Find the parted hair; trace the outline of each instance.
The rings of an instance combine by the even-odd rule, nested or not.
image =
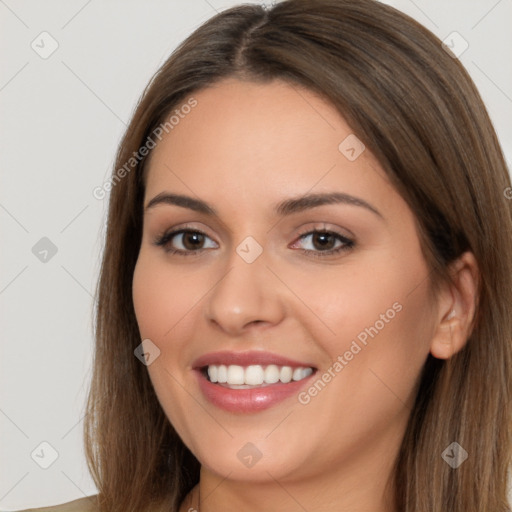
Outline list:
[[[133,354],[141,339],[132,301],[132,278],[142,238],[143,200],[149,154],[120,178],[116,173],[138,151],[173,109],[186,102],[193,93],[229,77],[263,83],[277,79],[314,91],[333,105],[376,159],[413,212],[433,289],[450,280],[450,264],[468,249],[475,255],[479,272],[477,306],[471,332],[463,349],[445,361],[428,355],[421,373],[416,397],[394,468],[393,495],[399,512],[511,512],[507,499],[507,475],[511,461],[512,275],[512,204],[504,192],[512,185],[498,139],[480,95],[464,67],[430,31],[398,10],[373,0],[285,0],[269,7],[248,4],[226,9],[206,21],[176,48],[145,88],[118,149],[112,179],[104,247],[96,294],[94,359],[84,424],[84,443],[88,467],[97,487],[100,512],[138,512],[177,511],[185,495],[198,482],[200,463],[179,438],[158,401],[145,367]],[[468,453],[468,459],[453,469],[440,455],[454,441]]]

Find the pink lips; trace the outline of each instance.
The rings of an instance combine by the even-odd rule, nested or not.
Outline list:
[[[267,352],[258,351],[238,352],[221,351],[203,355],[194,361],[193,368],[198,380],[198,384],[203,394],[211,403],[220,408],[233,413],[248,413],[257,412],[271,407],[292,396],[297,395],[301,388],[305,387],[317,371],[310,362],[301,362]],[[250,389],[231,389],[209,381],[203,371],[205,366],[218,364],[247,366],[253,364],[259,364],[263,366],[274,364],[279,366],[304,367],[311,367],[315,370],[313,374],[299,381],[292,381],[286,384],[280,382]]]
[[[263,366],[273,364],[280,366],[303,367],[315,367],[311,362],[302,362],[290,359],[286,357],[268,352],[258,351],[254,351],[243,352],[221,351],[206,354],[196,359],[191,367],[196,368],[201,368],[210,365],[221,365],[219,364],[247,366],[253,364],[258,364]]]

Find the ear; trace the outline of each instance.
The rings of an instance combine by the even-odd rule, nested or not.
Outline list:
[[[448,359],[464,347],[471,333],[472,324],[476,308],[479,285],[479,274],[477,262],[472,252],[468,252],[462,254],[455,262],[450,265],[450,274],[452,278],[452,282],[444,286],[438,296],[438,315],[433,337],[431,341],[430,351],[433,356],[440,359]]]

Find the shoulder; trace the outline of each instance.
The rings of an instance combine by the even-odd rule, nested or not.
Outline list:
[[[17,511],[18,512],[98,512],[97,503],[97,495],[81,498],[76,500],[54,506],[38,508],[34,508]]]

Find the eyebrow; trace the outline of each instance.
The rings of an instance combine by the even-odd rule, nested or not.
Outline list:
[[[293,198],[287,199],[275,205],[273,209],[275,214],[279,216],[286,216],[324,205],[337,204],[346,204],[364,208],[372,212],[383,220],[383,215],[373,206],[364,200],[360,198],[344,193],[338,192],[332,192],[330,193],[322,193],[308,194]],[[164,192],[162,192],[148,202],[144,209],[146,211],[162,204],[175,205],[208,215],[218,217],[218,212],[209,204],[201,200],[189,196]]]

